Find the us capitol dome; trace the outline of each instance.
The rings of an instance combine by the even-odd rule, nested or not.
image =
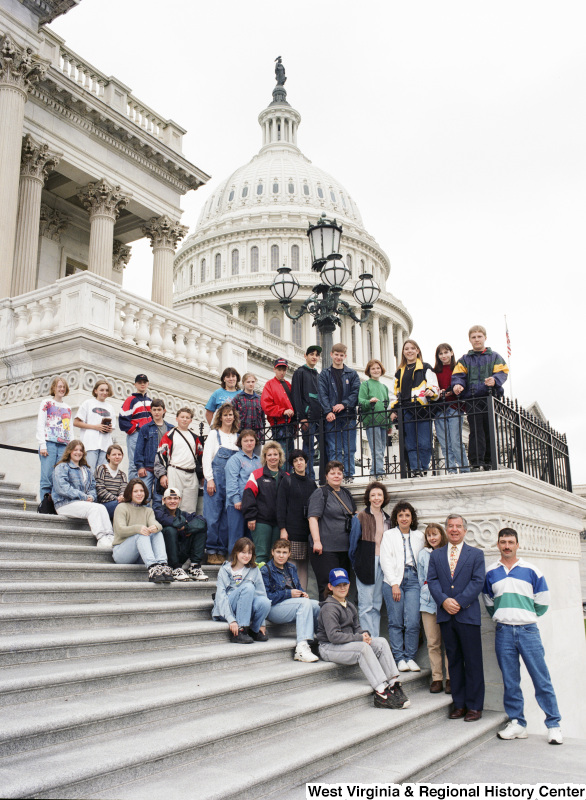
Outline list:
[[[277,82],[270,105],[259,114],[258,120],[262,133],[262,147],[249,162],[236,170],[217,187],[203,207],[194,232],[183,243],[174,260],[174,308],[190,316],[194,315],[197,304],[203,302],[221,307],[236,318],[266,331],[275,349],[274,355],[287,353],[286,345],[294,344],[296,363],[308,345],[321,340],[309,313],[297,321],[289,320],[269,289],[277,269],[285,263],[295,273],[301,287],[290,309],[295,314],[318,280],[311,268],[311,256],[307,230],[324,212],[343,226],[340,250],[352,274],[341,296],[359,313],[351,293],[361,273],[370,272],[382,290],[367,322],[361,326],[347,318],[342,318],[342,326],[334,334],[334,342],[341,341],[348,346],[348,363],[361,370],[370,358],[380,358],[390,374],[394,371],[397,357],[412,328],[412,318],[401,302],[384,289],[391,271],[388,257],[365,227],[356,202],[340,182],[313,164],[300,150],[297,141],[301,116],[286,100],[284,69],[279,58],[276,66]],[[249,342],[242,343],[250,349],[258,338],[251,335]]]

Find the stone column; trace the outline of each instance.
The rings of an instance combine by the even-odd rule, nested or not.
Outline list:
[[[395,358],[394,345],[393,322],[389,319],[387,322],[387,343],[388,357],[387,372],[393,374],[396,372],[396,363]]]
[[[132,248],[118,240],[114,240],[113,244],[112,261],[113,279],[121,285],[123,282],[123,270],[130,260]]]
[[[114,240],[114,226],[120,212],[128,204],[129,196],[122,195],[120,186],[112,186],[104,179],[94,183],[90,183],[78,193],[78,197],[88,212],[90,220],[90,235],[88,265],[88,270],[104,278],[112,280],[112,263]]]
[[[379,313],[372,313],[372,329],[373,351],[373,358],[381,360],[381,345],[380,336]]]
[[[231,305],[231,310],[232,316],[236,318],[237,320],[239,317],[239,302],[232,302]]]
[[[403,329],[399,325],[397,328],[397,366],[401,362],[402,358],[402,351],[403,347],[404,335]]]
[[[188,232],[188,228],[164,215],[158,218],[152,217],[147,224],[142,227],[142,233],[150,239],[153,253],[152,301],[168,308],[172,308],[173,286],[173,262],[175,250],[178,243]]]
[[[290,318],[283,312],[283,334],[281,338],[288,344],[292,342],[292,322]]]
[[[8,33],[0,38],[0,210],[0,298],[9,296],[12,287],[13,275],[13,262],[15,245],[19,196],[19,179],[24,111],[27,95],[34,83],[46,74],[46,66],[36,59],[30,47],[23,48],[17,45]]]
[[[23,140],[21,158],[21,172],[13,273],[12,280],[12,297],[34,290],[36,286],[37,261],[38,255],[42,187],[50,171],[55,168],[59,160],[58,155],[49,152],[48,144],[37,144],[28,133]]]
[[[265,326],[265,306],[266,300],[257,300],[257,323],[258,327],[264,330]]]
[[[367,324],[365,323],[360,326],[359,330],[362,342],[361,343],[362,349],[363,365],[366,365],[369,359],[368,344],[368,337],[367,335],[368,331]]]

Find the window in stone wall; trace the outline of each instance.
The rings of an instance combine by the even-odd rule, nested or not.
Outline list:
[[[217,253],[215,257],[215,279],[217,279],[221,278],[221,254]]]
[[[324,198],[324,193],[322,188],[320,187],[318,187],[317,192],[319,198],[322,199]]]
[[[288,190],[290,194],[294,194],[295,190],[295,187],[293,183],[289,183],[288,186]]]
[[[200,265],[200,283],[204,283],[206,279],[206,260],[205,258],[201,260]]]
[[[275,270],[279,268],[280,264],[279,263],[279,246],[275,244],[271,246],[271,269]]]
[[[349,252],[346,255],[346,264],[349,270],[350,270],[351,276],[353,276],[352,269],[352,256]]]
[[[334,192],[335,191],[330,190],[330,197],[333,203],[336,203],[336,196]]]
[[[234,190],[231,190],[228,198],[229,202],[232,202],[234,198],[234,194],[235,194]]]
[[[306,196],[309,196],[310,192],[309,186],[306,182],[303,186],[303,191]]]
[[[259,196],[263,194],[263,188],[264,188],[262,183],[259,183],[257,186],[256,192]]]
[[[241,196],[242,198],[246,198],[248,194],[248,186],[244,186],[242,189]]]
[[[194,266],[195,265],[191,264],[189,270],[189,284],[191,287],[194,283]]]
[[[303,328],[301,320],[292,320],[292,340],[295,345],[301,348],[302,346],[302,328]]]
[[[280,183],[276,182],[274,183],[273,184],[273,189],[272,187],[273,194],[278,194],[279,190],[279,184]]]
[[[273,317],[270,321],[269,329],[271,334],[280,337],[281,335],[281,320],[277,317]]]
[[[239,252],[237,249],[233,249],[231,256],[231,262],[232,274],[233,276],[238,275],[239,271]]]
[[[252,246],[250,253],[250,271],[254,273],[259,272],[259,250],[258,246]]]
[[[300,265],[300,253],[298,245],[294,244],[291,248],[291,267],[292,271],[299,271]]]

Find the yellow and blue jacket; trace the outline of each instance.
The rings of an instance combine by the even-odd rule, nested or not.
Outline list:
[[[437,400],[439,396],[439,387],[437,377],[431,366],[427,363],[423,362],[418,358],[416,362],[413,378],[411,394],[411,402],[416,402],[422,405],[428,405],[429,400]],[[405,367],[401,367],[395,374],[394,397],[391,403],[391,408],[395,407],[400,400],[402,382],[405,371]],[[433,396],[429,398],[424,394],[428,388],[433,392]]]
[[[503,385],[507,378],[509,369],[504,359],[500,355],[489,348],[485,348],[482,352],[471,350],[459,359],[452,373],[451,384],[452,388],[457,385],[463,386],[465,391],[460,394],[461,399],[489,395],[489,389],[484,382],[486,378],[492,377],[496,380],[494,390],[499,397],[504,394]]]

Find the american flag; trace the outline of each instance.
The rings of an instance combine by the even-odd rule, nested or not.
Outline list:
[[[506,335],[507,349],[508,357],[510,360],[511,356],[511,352],[512,353],[510,337],[507,322],[506,324]]]

